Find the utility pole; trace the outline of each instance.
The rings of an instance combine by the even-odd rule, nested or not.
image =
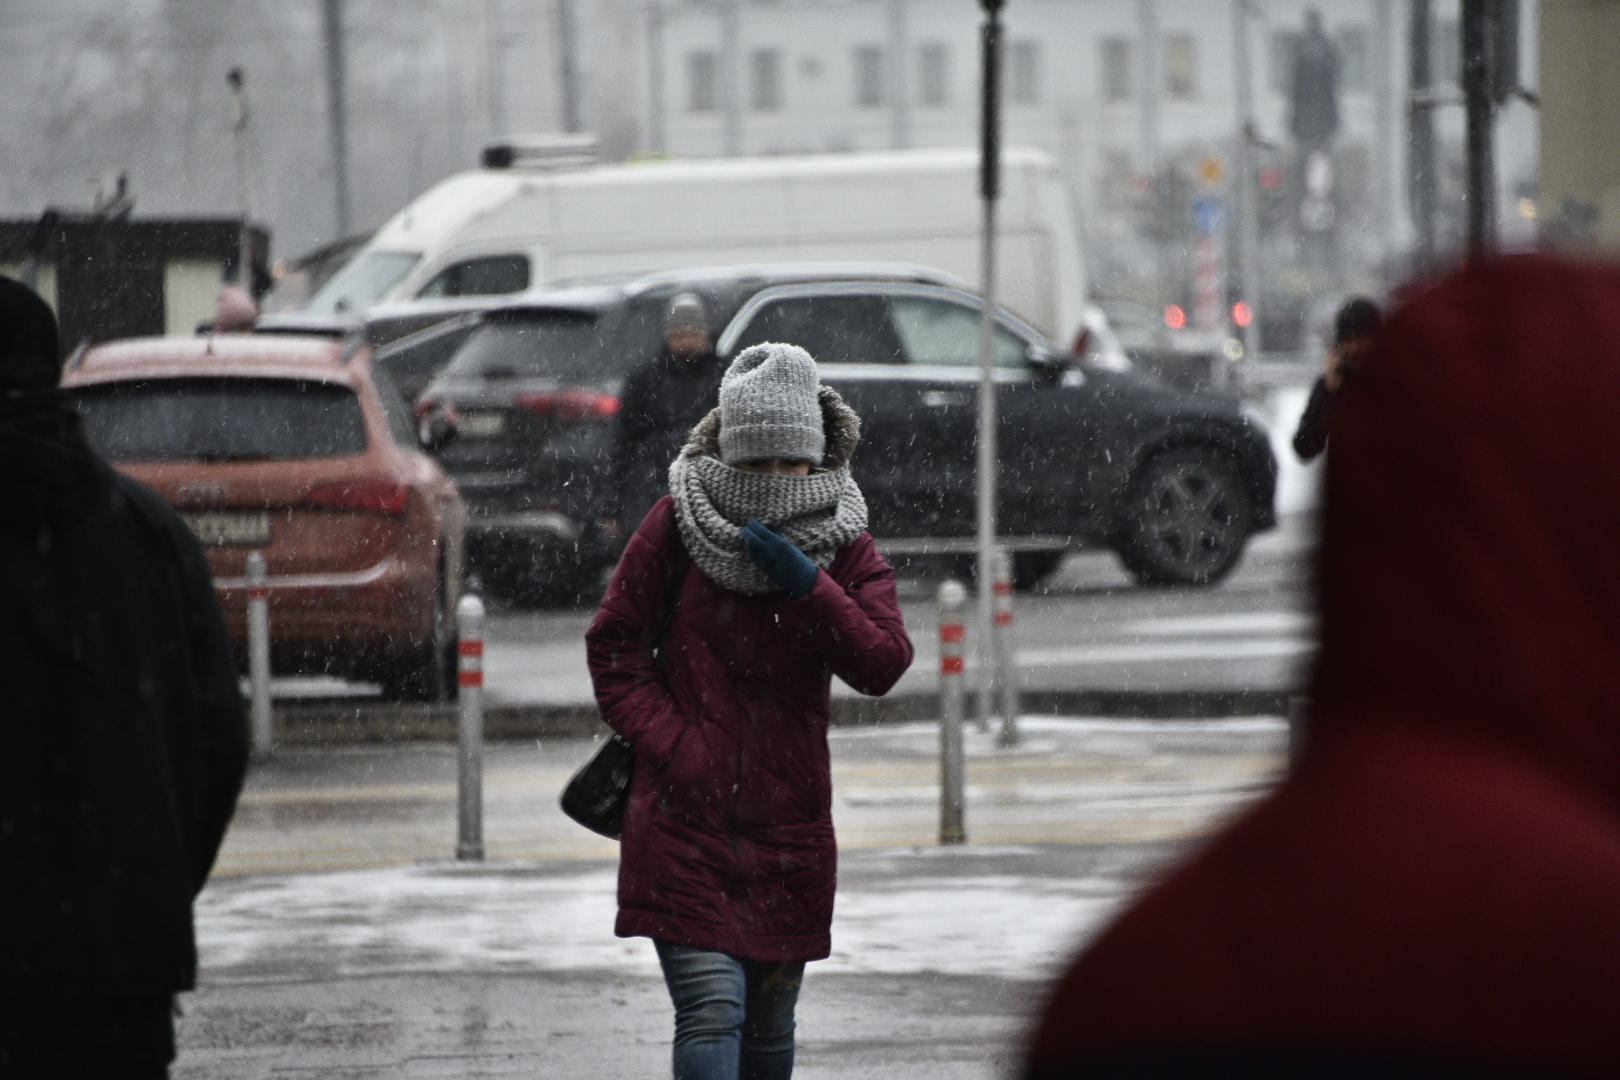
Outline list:
[[[505,105],[505,79],[504,67],[505,51],[501,36],[499,20],[498,0],[485,0],[482,7],[484,37],[483,66],[491,136],[497,138],[510,134]]]
[[[1398,155],[1395,147],[1396,67],[1391,58],[1390,46],[1394,29],[1393,0],[1374,0],[1372,68],[1371,74],[1374,103],[1375,148],[1373,159],[1376,181],[1376,215],[1381,220],[1380,237],[1381,257],[1387,265],[1399,249],[1398,202]]]
[[[578,40],[573,0],[557,0],[556,14],[558,27],[558,65],[562,125],[566,132],[576,133],[582,130],[582,122],[580,105],[579,70],[577,64]]]
[[[1500,39],[1499,22],[1501,11],[1495,0],[1463,0],[1461,32],[1461,64],[1466,123],[1467,165],[1467,250],[1470,257],[1477,257],[1493,247],[1495,238],[1494,97],[1495,46]]]
[[[1433,264],[1436,253],[1435,219],[1436,195],[1436,165],[1434,143],[1430,0],[1410,0],[1410,81],[1408,107],[1408,146],[1409,196],[1416,237],[1416,250],[1419,266],[1426,269]]]
[[[344,26],[342,0],[323,0],[323,17],[329,116],[330,149],[333,165],[335,230],[338,237],[349,236],[352,220],[350,200],[347,105],[346,100]]]
[[[721,101],[723,112],[723,153],[730,158],[742,154],[742,123],[739,81],[740,0],[725,0],[720,9],[721,27],[721,44],[718,62],[718,76],[721,80]]]
[[[232,67],[227,74],[227,82],[232,96],[233,108],[233,129],[241,223],[239,232],[236,282],[249,296],[253,296],[253,282],[251,252],[251,208],[249,194],[249,170],[246,137],[249,114],[243,70],[239,67]]]
[[[1254,115],[1252,65],[1250,56],[1248,26],[1252,13],[1250,0],[1233,0],[1233,19],[1238,137],[1237,185],[1238,193],[1236,212],[1239,249],[1239,273],[1242,298],[1249,308],[1249,318],[1238,327],[1243,349],[1243,368],[1250,368],[1256,358],[1262,294],[1260,279],[1257,174],[1255,163],[1255,148],[1258,137]]]
[[[1160,140],[1159,124],[1160,48],[1155,0],[1137,0],[1138,32],[1140,57],[1139,72],[1139,130],[1141,163],[1154,197],[1158,197]],[[1162,304],[1165,296],[1165,274],[1166,253],[1162,243],[1156,241],[1152,253],[1152,273],[1156,304]]]
[[[889,56],[889,90],[892,126],[891,141],[893,149],[906,149],[912,143],[911,128],[910,99],[908,92],[908,0],[889,0],[888,20]]]
[[[657,155],[667,151],[666,118],[667,79],[665,57],[664,11],[661,0],[646,0],[646,45],[648,52],[648,80],[646,90],[648,99],[643,112],[647,120],[647,149]]]
[[[980,262],[982,300],[979,354],[980,372],[977,423],[977,579],[980,655],[985,661],[981,668],[978,698],[980,722],[987,730],[993,702],[995,613],[996,502],[998,470],[996,385],[994,379],[994,307],[996,300],[996,253],[997,203],[1000,193],[1000,82],[1002,25],[999,17],[1004,0],[980,0],[986,16],[982,27],[981,156],[980,194],[982,201],[981,257]],[[1004,718],[1011,725],[1015,718]]]

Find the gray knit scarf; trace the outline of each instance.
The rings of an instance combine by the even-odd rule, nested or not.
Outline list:
[[[823,387],[821,403],[827,423],[829,452],[824,467],[802,477],[747,472],[724,464],[717,456],[718,409],[701,421],[668,472],[680,536],[692,560],[718,585],[744,594],[760,595],[781,590],[747,558],[740,537],[741,526],[753,517],[776,530],[801,549],[819,568],[829,567],[840,549],[866,530],[867,512],[865,501],[847,466],[848,456],[858,438],[858,424],[852,411],[830,390]]]

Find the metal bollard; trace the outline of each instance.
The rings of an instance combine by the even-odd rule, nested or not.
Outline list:
[[[484,722],[482,701],[485,607],[476,595],[463,595],[457,605],[459,722],[458,730],[458,839],[455,856],[461,860],[482,860],[484,856],[482,833],[482,758]]]
[[[263,758],[271,754],[273,737],[270,686],[270,630],[266,560],[259,550],[248,552],[245,562],[245,573],[248,585],[248,594],[246,620],[250,692],[251,747],[253,756]]]
[[[999,692],[1002,723],[997,743],[1005,748],[1017,745],[1020,739],[1017,722],[1020,707],[1017,665],[1013,639],[1013,602],[1012,559],[1007,549],[997,548],[995,555],[994,605],[994,665]]]
[[[965,817],[963,725],[965,702],[964,672],[965,664],[963,652],[965,629],[961,614],[967,598],[966,588],[953,578],[942,583],[938,591],[940,659],[941,749],[941,797],[940,844],[945,845],[966,843]]]

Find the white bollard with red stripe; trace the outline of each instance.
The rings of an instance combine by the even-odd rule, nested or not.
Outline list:
[[[953,578],[942,583],[938,591],[940,667],[941,745],[941,802],[940,843],[944,845],[965,843],[965,774],[963,740],[963,724],[965,708],[964,661],[965,626],[962,613],[967,597],[966,588]]]
[[[458,840],[455,857],[461,860],[482,860],[484,856],[482,833],[482,757],[484,722],[482,705],[485,607],[476,595],[469,594],[462,597],[457,605],[459,722],[458,727]]]
[[[1012,558],[1006,549],[998,548],[995,553],[994,608],[994,665],[999,692],[1002,721],[998,744],[1005,747],[1015,746],[1020,741],[1017,720],[1020,708],[1019,682],[1013,638],[1014,615],[1013,610],[1014,585],[1012,579]]]
[[[250,693],[250,726],[252,755],[256,758],[265,758],[272,752],[273,735],[270,684],[270,626],[268,606],[267,563],[262,553],[256,550],[248,553],[245,560],[245,576],[247,580],[247,596],[246,623]]]

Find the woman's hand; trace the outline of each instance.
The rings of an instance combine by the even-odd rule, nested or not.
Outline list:
[[[750,519],[741,530],[741,537],[745,552],[751,561],[763,574],[792,598],[797,599],[807,596],[815,584],[819,571],[813,562],[794,544],[756,519]]]

